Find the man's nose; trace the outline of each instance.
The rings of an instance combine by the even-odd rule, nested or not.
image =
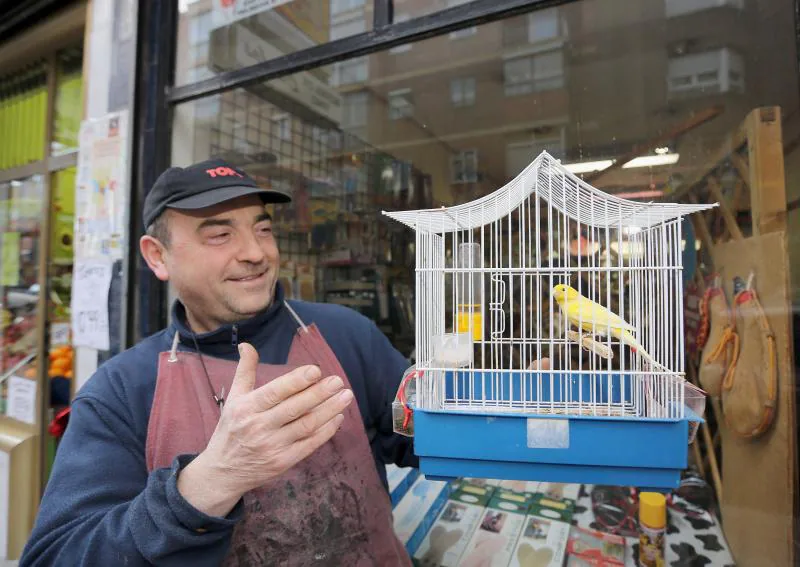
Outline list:
[[[238,257],[240,261],[256,264],[262,263],[265,259],[265,253],[258,238],[253,234],[245,234],[243,238]]]

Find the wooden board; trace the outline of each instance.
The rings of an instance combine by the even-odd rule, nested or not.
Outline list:
[[[769,431],[755,441],[741,441],[722,426],[722,461],[724,492],[722,504],[722,517],[725,535],[737,564],[743,567],[769,565],[795,565],[794,540],[794,525],[795,477],[797,465],[795,387],[791,317],[791,300],[786,236],[784,232],[773,232],[715,246],[713,253],[715,268],[721,272],[729,301],[733,298],[732,279],[737,275],[746,280],[751,270],[755,275],[754,285],[776,339],[778,364],[778,397],[775,420]]]
[[[784,160],[782,141],[781,114],[780,107],[763,107],[750,113],[745,121],[748,139],[749,164],[749,185],[751,189],[751,206],[753,221],[754,234],[762,234],[786,229],[786,198]]]

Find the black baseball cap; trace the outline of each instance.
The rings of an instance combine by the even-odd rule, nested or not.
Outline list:
[[[290,195],[276,190],[262,188],[242,170],[220,159],[210,159],[184,168],[172,167],[163,172],[158,178],[145,199],[143,210],[144,227],[148,227],[167,208],[190,210],[206,208],[242,196],[256,194],[260,195],[264,203],[286,203],[291,201]]]

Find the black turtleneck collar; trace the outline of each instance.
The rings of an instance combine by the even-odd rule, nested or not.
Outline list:
[[[267,329],[268,324],[283,313],[289,315],[283,304],[285,294],[279,281],[275,288],[275,294],[272,304],[263,312],[251,318],[234,323],[224,325],[213,331],[195,335],[198,345],[205,354],[216,354],[236,352],[236,345],[241,342],[248,342],[257,346],[260,338]],[[185,306],[177,299],[172,306],[172,331],[169,335],[170,339],[176,330],[180,334],[180,343],[193,350],[195,346],[192,331],[187,320]]]

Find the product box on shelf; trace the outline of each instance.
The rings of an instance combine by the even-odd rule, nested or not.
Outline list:
[[[509,563],[517,541],[523,528],[527,512],[532,500],[532,495],[514,492],[498,488],[483,513],[480,523],[469,543],[459,563],[459,567],[506,567]]]
[[[528,493],[533,494],[539,491],[540,482],[536,481],[527,481],[505,480],[500,483],[501,488],[521,493]]]
[[[571,531],[567,549],[571,562],[575,559],[579,559],[575,564],[581,563],[595,567],[617,567],[625,564],[625,539],[621,536],[609,534],[594,530],[574,526]]]
[[[414,556],[414,564],[419,567],[457,567],[462,556],[475,530],[483,517],[484,511],[495,490],[494,486],[479,486],[463,480],[461,483],[454,487],[446,504]]]
[[[537,492],[541,493],[555,500],[567,499],[577,501],[579,497],[581,484],[575,484],[542,482],[538,486]]]
[[[386,471],[388,484],[392,506],[395,507],[401,500],[420,475],[419,469],[411,467],[399,467],[393,464],[386,464]]]
[[[576,506],[576,501],[568,498],[555,499],[545,494],[538,492],[532,496],[532,502],[540,506],[544,515],[560,521],[571,522]]]
[[[461,480],[470,484],[478,486],[484,486],[499,487],[504,481],[493,479],[474,478],[466,477]]]
[[[565,500],[561,501],[552,500],[541,494],[537,494],[530,505],[524,525],[508,567],[526,567],[532,565],[539,567],[562,567],[570,534],[571,521],[574,510],[574,502]]]
[[[405,546],[409,554],[413,556],[436,518],[444,506],[451,490],[451,484],[447,482],[429,480],[420,475],[393,511],[394,525],[395,532],[400,540]]]

